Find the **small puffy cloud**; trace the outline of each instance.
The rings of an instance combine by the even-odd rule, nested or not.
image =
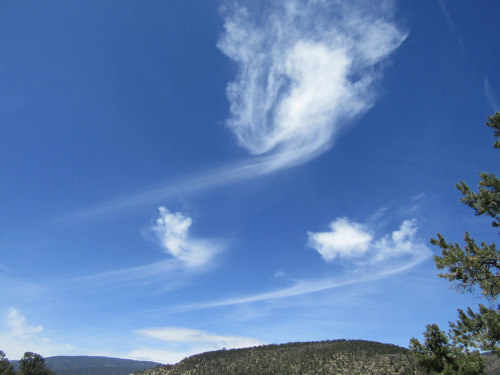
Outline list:
[[[374,230],[376,222],[385,221],[380,219],[385,215],[386,209],[378,211],[368,222],[373,225],[357,223],[345,218],[339,218],[330,223],[330,231],[324,232],[308,232],[309,240],[308,245],[316,250],[324,260],[330,262],[340,260],[347,266],[329,277],[294,280],[292,285],[280,289],[247,295],[183,306],[173,311],[185,311],[235,305],[241,305],[295,297],[350,285],[374,281],[409,270],[432,256],[432,252],[423,240],[417,237],[418,228],[416,220],[404,220],[398,229],[377,238]],[[275,276],[282,276],[279,271]]]
[[[188,266],[200,266],[208,263],[219,249],[212,241],[191,238],[189,234],[189,229],[192,224],[192,219],[183,215],[182,213],[178,212],[173,213],[164,207],[158,207],[159,215],[154,224],[150,229],[155,235],[166,252],[176,258],[182,261]]]
[[[383,236],[379,240],[374,240],[371,230],[365,225],[349,221],[347,218],[338,218],[330,224],[331,231],[327,232],[308,232],[309,241],[308,245],[318,251],[325,261],[332,261],[337,258],[344,260],[354,261],[359,264],[364,263],[375,264],[392,258],[406,256],[411,256],[419,258],[425,257],[429,254],[429,250],[424,242],[416,238],[418,228],[415,220],[404,220],[399,229]]]
[[[179,212],[171,212],[164,207],[158,207],[158,216],[149,227],[143,229],[143,236],[159,244],[165,253],[169,254],[172,258],[149,264],[139,265],[131,267],[106,271],[73,279],[71,287],[76,288],[117,287],[121,288],[133,285],[147,285],[161,282],[163,291],[176,289],[183,286],[185,282],[186,271],[199,271],[200,267],[210,265],[215,255],[222,250],[224,245],[221,241],[193,238],[189,232],[192,225],[192,219]]]
[[[395,231],[390,235],[385,235],[373,244],[374,251],[372,259],[374,263],[382,261],[392,257],[405,256],[403,255],[424,256],[429,255],[429,250],[424,242],[416,238],[416,234],[418,229],[416,219],[403,221],[399,229]]]
[[[324,260],[331,261],[338,257],[342,259],[348,259],[364,255],[368,250],[373,237],[369,232],[367,227],[359,223],[351,222],[346,218],[339,218],[330,224],[331,231],[327,232],[308,232],[309,241],[309,245],[320,253]]]

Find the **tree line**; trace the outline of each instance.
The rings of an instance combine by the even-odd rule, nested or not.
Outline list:
[[[13,365],[6,356],[4,352],[0,349],[0,375],[55,375],[55,372],[52,371],[46,366],[44,358],[39,354],[30,352],[26,352],[19,362],[20,373],[16,373]]]

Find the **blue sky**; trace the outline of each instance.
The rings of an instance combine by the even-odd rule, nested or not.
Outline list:
[[[429,322],[443,326],[456,318],[456,309],[479,304],[477,296],[456,294],[445,280],[439,279],[431,256],[439,250],[428,242],[438,231],[452,241],[460,241],[466,229],[476,238],[492,242],[498,238],[486,219],[474,217],[472,210],[460,204],[454,184],[462,179],[476,187],[480,170],[499,173],[491,131],[482,123],[499,108],[498,41],[500,4],[496,1],[330,1],[282,0],[271,3],[258,1],[102,1],[0,2],[0,292],[0,348],[13,360],[30,351],[51,355],[104,355],[172,363],[197,352],[272,343],[334,339],[365,339],[408,346],[411,336],[419,337]]]

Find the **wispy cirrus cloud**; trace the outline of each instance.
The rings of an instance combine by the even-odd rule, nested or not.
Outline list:
[[[464,42],[460,32],[450,12],[446,6],[446,5],[444,0],[436,0],[440,9],[441,12],[452,34],[456,36],[457,37],[461,47],[464,52],[466,50]]]
[[[169,284],[163,286],[162,291],[179,288],[184,285],[185,278],[193,272],[199,271],[210,265],[217,253],[223,250],[224,246],[222,242],[211,239],[203,239],[192,237],[189,231],[192,225],[192,219],[179,212],[171,212],[164,207],[158,207],[158,216],[144,231],[144,235],[157,243],[170,258],[159,262],[126,268],[112,270],[76,278],[67,283],[66,287],[78,289],[82,288],[123,286],[139,282],[142,284],[157,283]]]
[[[348,2],[307,0],[283,0],[270,2],[239,1],[229,2],[221,9],[224,19],[224,30],[217,45],[225,55],[237,64],[237,77],[226,86],[231,116],[225,121],[240,145],[250,154],[248,159],[179,179],[156,189],[147,189],[65,216],[65,220],[105,214],[159,201],[180,194],[186,194],[265,175],[280,169],[307,162],[328,149],[339,132],[373,105],[376,95],[375,85],[389,56],[400,46],[407,36],[394,22],[395,7],[393,0],[384,0],[375,4],[362,0]]]
[[[42,333],[44,327],[30,325],[19,309],[12,307],[8,309],[7,313],[0,322],[0,348],[10,348],[7,354],[10,359],[20,359],[24,353],[28,350],[41,353],[45,356],[50,355],[54,355],[63,351],[68,351],[73,348],[71,345],[58,343],[52,341]]]
[[[303,295],[381,279],[403,272],[419,264],[429,258],[432,253],[423,240],[417,237],[418,226],[415,220],[405,220],[398,229],[375,240],[373,235],[375,231],[364,224],[353,222],[343,217],[332,222],[330,226],[331,232],[308,232],[309,244],[322,256],[324,260],[333,263],[341,260],[345,266],[345,271],[333,277],[295,281],[293,285],[272,291],[196,304],[181,306],[172,310],[183,311],[237,305],[295,297]]]
[[[496,95],[490,84],[488,79],[486,77],[484,80],[484,92],[487,99],[493,111],[496,112],[500,110],[500,105]]]
[[[208,343],[213,344],[221,348],[223,347],[230,348],[246,347],[264,344],[259,340],[252,338],[236,336],[225,336],[205,331],[181,327],[163,327],[159,328],[155,328],[138,330],[134,331],[143,336],[161,341],[189,343]]]
[[[266,344],[263,342],[254,338],[238,336],[226,336],[213,333],[206,331],[182,327],[162,327],[158,328],[153,328],[137,330],[134,332],[145,338],[154,340],[154,349],[146,347],[132,351],[128,356],[136,358],[146,358],[162,362],[175,363],[190,355],[208,351],[218,350],[224,348],[229,349],[249,347]],[[179,350],[179,345],[184,350]]]
[[[254,155],[272,154],[275,168],[281,168],[307,161],[328,148],[336,134],[349,123],[349,119],[358,116],[372,106],[374,97],[372,84],[379,76],[381,64],[407,37],[391,20],[393,11],[392,2],[385,2],[377,9],[365,2],[355,1],[348,5],[335,2],[300,0],[286,0],[277,2],[267,2],[259,5],[237,2],[228,5],[224,10],[226,16],[225,31],[218,45],[221,50],[238,65],[238,78],[229,84],[227,90],[231,114],[226,124],[235,134],[241,146]]]

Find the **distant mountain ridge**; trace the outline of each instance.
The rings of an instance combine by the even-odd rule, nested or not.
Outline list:
[[[95,356],[56,356],[44,358],[46,365],[58,375],[129,375],[135,372],[148,369],[160,365],[159,363],[147,361],[139,361],[124,359]],[[11,361],[18,372],[19,369],[19,361]]]

